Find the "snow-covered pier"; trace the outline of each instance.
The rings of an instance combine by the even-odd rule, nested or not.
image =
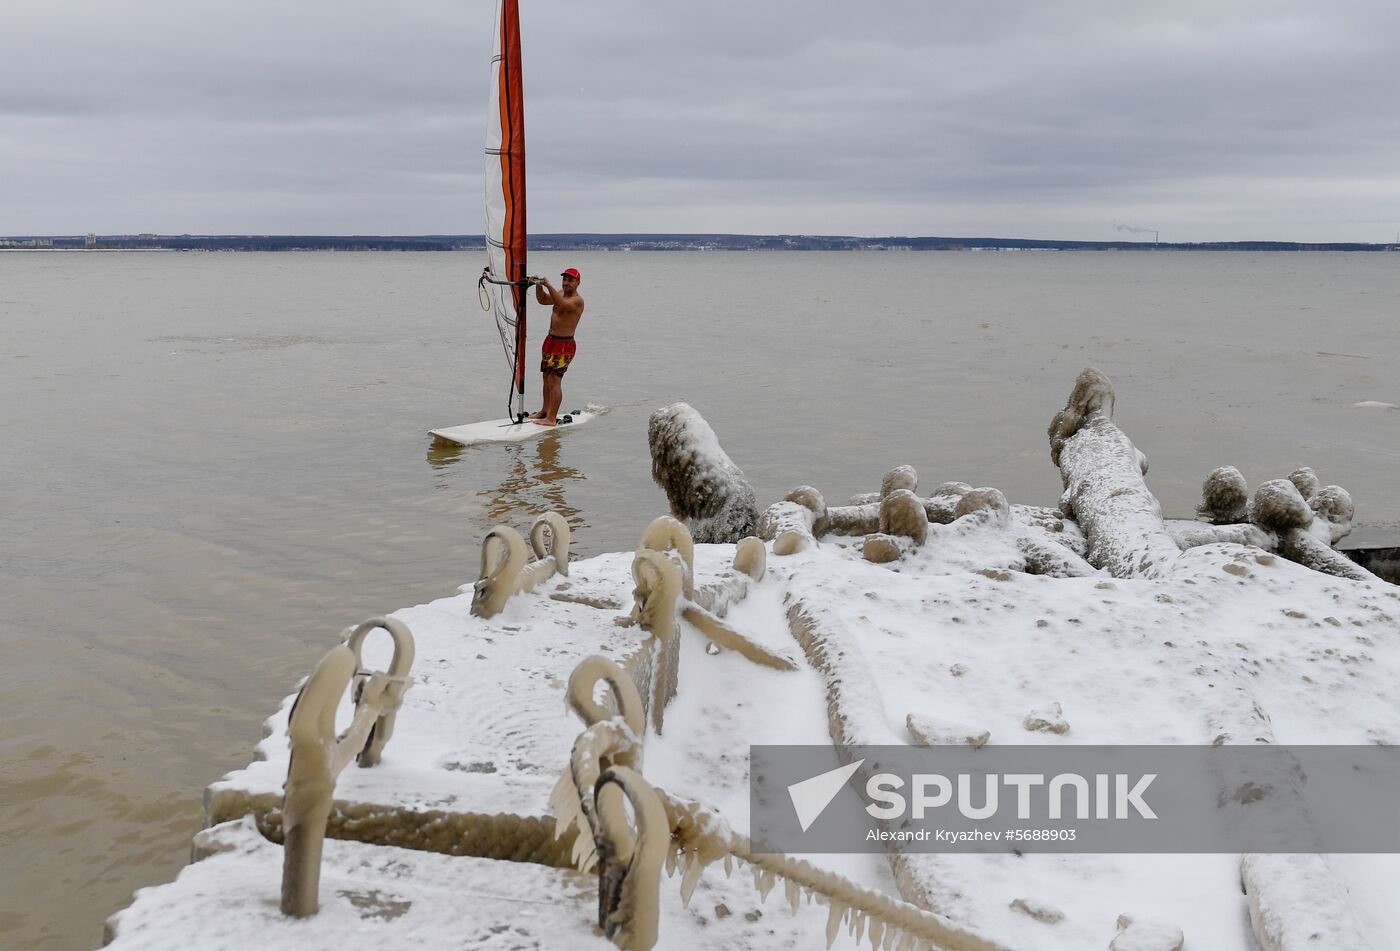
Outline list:
[[[1392,900],[1400,856],[1288,854],[889,854],[788,857],[755,853],[749,843],[749,745],[1395,745],[1400,740],[1400,591],[1335,552],[1353,517],[1350,496],[1304,469],[1249,490],[1238,470],[1210,472],[1198,522],[1166,521],[1146,484],[1147,460],[1112,420],[1113,387],[1094,370],[1081,375],[1048,435],[1066,489],[1057,510],[1009,503],[996,488],[925,479],[909,465],[892,468],[877,491],[833,506],[810,484],[759,512],[740,471],[696,412],[679,403],[653,417],[652,454],[673,513],[638,523],[638,550],[569,561],[567,525],[547,518],[523,536],[503,525],[486,538],[480,579],[456,595],[364,623],[328,654],[302,692],[271,717],[253,763],[210,786],[192,863],[173,883],[143,891],[108,923],[111,947],[151,949],[207,946],[330,949],[366,939],[378,947],[709,949],[852,947],[976,949],[1381,949],[1400,941],[1400,912]]]

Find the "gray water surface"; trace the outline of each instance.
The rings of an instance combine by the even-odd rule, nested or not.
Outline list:
[[[1014,501],[1055,504],[1061,483],[1049,461],[1044,428],[1085,365],[1099,366],[1118,386],[1117,420],[1153,463],[1148,479],[1169,513],[1189,515],[1207,471],[1236,464],[1253,485],[1307,463],[1355,496],[1359,541],[1393,539],[1400,530],[1400,410],[1354,407],[1360,401],[1400,404],[1400,255],[1248,253],[601,253],[535,256],[532,272],[580,266],[587,306],[564,403],[611,406],[594,424],[522,444],[434,452],[425,430],[504,414],[508,374],[492,321],[477,305],[473,254],[0,253],[0,691],[0,947],[55,949],[95,947],[104,917],[127,903],[134,888],[171,879],[186,860],[204,785],[249,760],[263,721],[348,623],[445,595],[474,578],[482,533],[554,507],[570,517],[581,554],[628,548],[666,501],[650,481],[644,424],[653,407],[683,399],[704,413],[765,504],[803,482],[837,500],[875,488],[889,466],[912,463],[927,487],[949,479],[999,487]]]

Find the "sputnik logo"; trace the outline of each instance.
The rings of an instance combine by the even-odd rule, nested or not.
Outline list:
[[[862,759],[855,762],[788,786],[788,792],[803,832],[810,828],[845,786],[849,779],[866,760]]]

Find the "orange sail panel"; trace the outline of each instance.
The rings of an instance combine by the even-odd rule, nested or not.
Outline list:
[[[495,281],[520,283],[490,285],[496,316],[512,367],[514,389],[523,401],[526,350],[527,258],[525,135],[518,0],[497,0],[486,139],[485,199],[486,209],[485,237],[490,277]]]

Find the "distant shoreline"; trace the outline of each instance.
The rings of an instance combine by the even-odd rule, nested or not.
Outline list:
[[[968,237],[874,237],[799,235],[683,234],[569,234],[532,234],[529,249],[537,251],[605,250],[610,251],[841,251],[864,250],[893,251],[964,251],[968,250],[1037,251],[1358,251],[1400,251],[1400,244],[1262,241],[1194,242],[1093,241]],[[0,251],[458,251],[482,250],[484,241],[477,235],[359,236],[274,235],[139,235],[20,236],[0,237]]]

